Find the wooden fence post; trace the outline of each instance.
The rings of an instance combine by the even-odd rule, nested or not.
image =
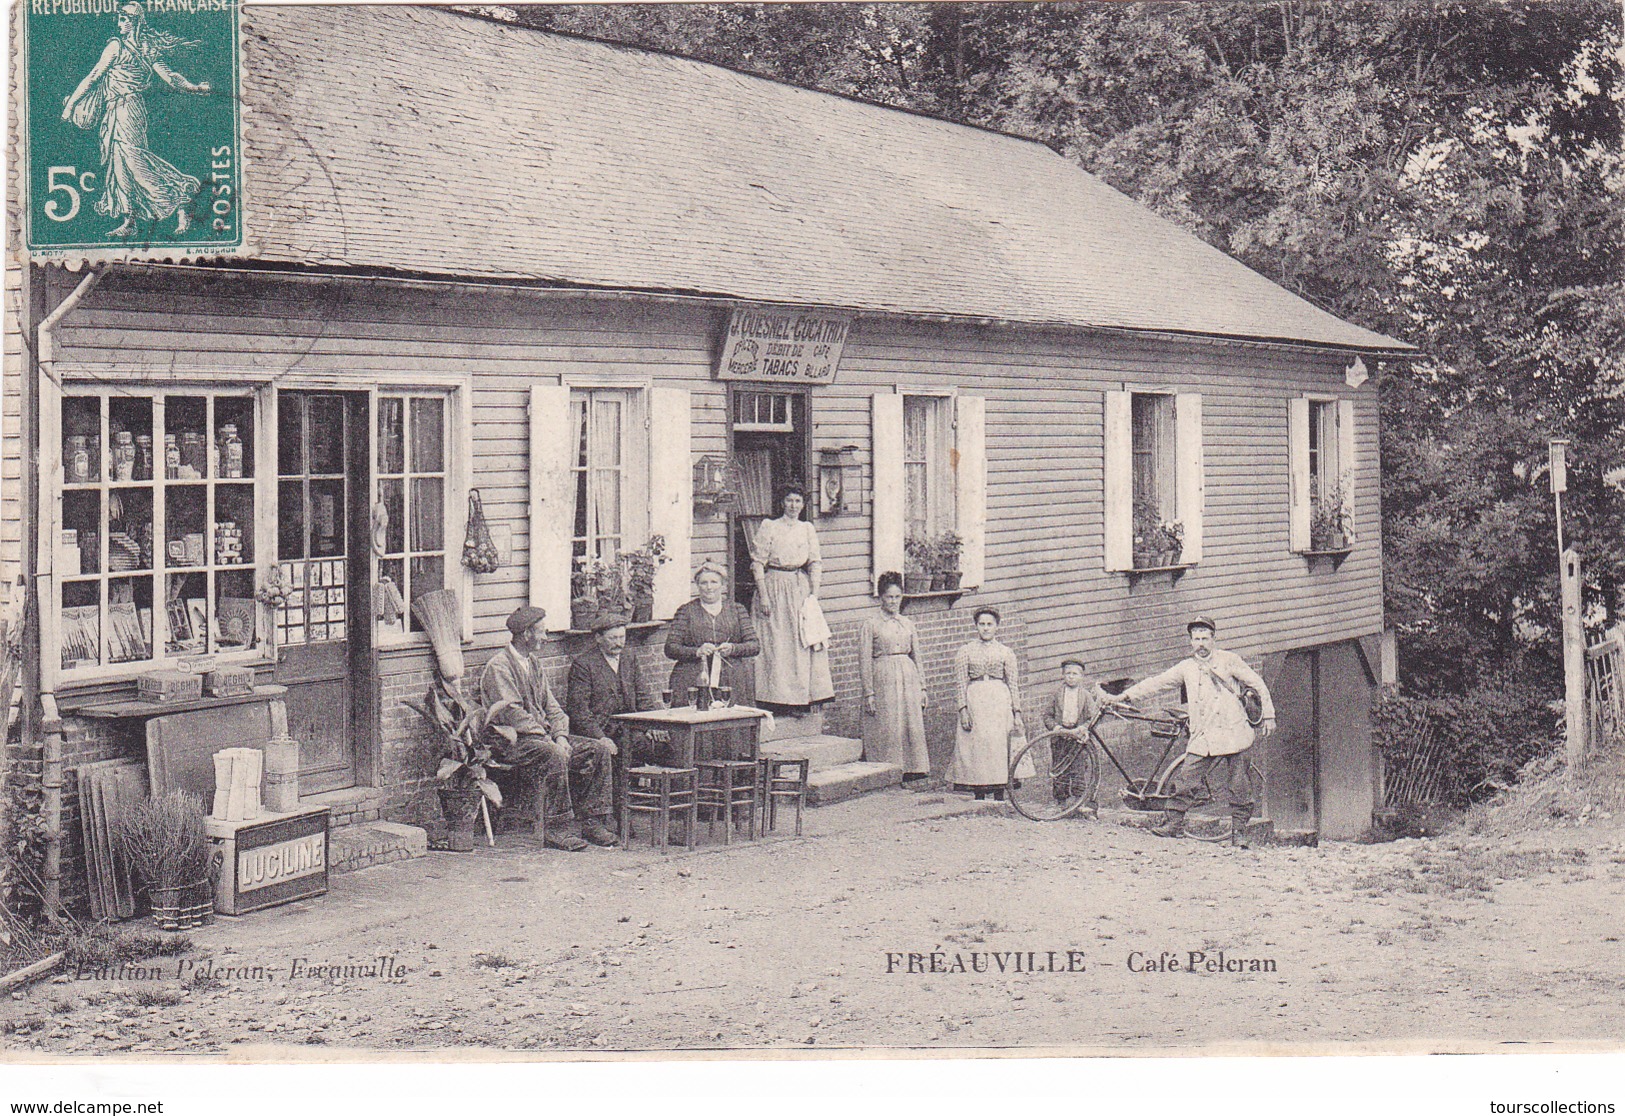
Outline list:
[[[1580,563],[1577,553],[1571,548],[1563,551],[1561,563],[1561,598],[1563,655],[1565,686],[1566,759],[1570,772],[1577,771],[1585,756],[1588,725],[1585,708],[1586,692],[1585,646],[1581,615]]]

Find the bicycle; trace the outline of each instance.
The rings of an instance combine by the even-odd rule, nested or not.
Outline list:
[[[1188,716],[1177,708],[1148,713],[1127,705],[1104,706],[1084,727],[1053,729],[1031,740],[1011,761],[1006,797],[1019,814],[1035,821],[1056,821],[1075,815],[1087,801],[1093,803],[1100,779],[1100,754],[1104,754],[1123,779],[1125,784],[1119,793],[1125,807],[1138,812],[1160,812],[1166,809],[1175,789],[1175,775],[1185,757],[1189,736]],[[1151,737],[1164,741],[1160,754],[1148,770],[1153,773],[1140,779],[1130,774],[1098,729],[1107,717],[1148,724]],[[1263,780],[1258,766],[1249,759],[1248,776],[1254,802],[1262,802]],[[1193,793],[1193,809],[1204,807],[1215,799],[1206,782]],[[1032,766],[1033,775],[1016,776],[1025,763]],[[1227,834],[1197,839],[1223,840]]]

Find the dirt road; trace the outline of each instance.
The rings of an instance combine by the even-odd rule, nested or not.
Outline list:
[[[498,849],[430,857],[337,878],[327,898],[218,924],[195,935],[187,981],[175,980],[176,959],[143,962],[155,979],[58,979],[0,1007],[10,1049],[62,1053],[237,1050],[260,1044],[306,1044],[371,1051],[463,1047],[503,1050],[834,1049],[860,1047],[1072,1047],[1114,1052],[1221,1044],[1421,1043],[1436,1049],[1505,1042],[1613,1041],[1625,1036],[1625,836],[1616,826],[1526,848],[1448,840],[1233,851],[1093,820],[1034,825],[999,809],[974,809],[903,791],[814,812],[808,836],[663,859],[645,850],[559,854],[509,834]],[[224,970],[224,979],[195,980],[198,968]]]

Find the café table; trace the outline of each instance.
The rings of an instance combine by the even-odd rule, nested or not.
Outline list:
[[[682,767],[691,767],[701,759],[734,759],[756,761],[759,757],[761,723],[768,715],[762,710],[749,707],[714,705],[704,712],[692,706],[619,714],[613,718],[643,732],[660,733],[676,747],[670,753],[671,761]]]

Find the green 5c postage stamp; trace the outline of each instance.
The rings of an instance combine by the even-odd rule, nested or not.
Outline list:
[[[22,0],[24,59],[24,153],[27,243],[30,256],[41,259],[170,259],[241,255],[244,249],[238,0]]]

